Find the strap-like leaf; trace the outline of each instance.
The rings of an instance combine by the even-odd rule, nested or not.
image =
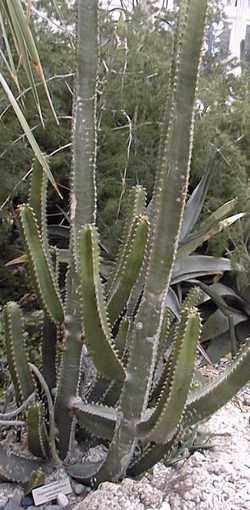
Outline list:
[[[57,191],[60,197],[61,196],[54,178],[49,167],[48,162],[46,158],[41,151],[37,142],[23,114],[21,109],[18,104],[1,72],[0,74],[0,82],[14,110],[20,124],[34,153],[35,156],[42,166],[49,179],[54,187]]]
[[[185,241],[179,246],[178,252],[178,256],[182,256],[186,255],[186,256],[193,252],[206,241],[213,237],[217,234],[228,228],[232,225],[237,221],[245,216],[245,213],[237,213],[222,220],[215,222],[216,223],[207,229],[202,227],[196,232],[187,237]]]
[[[191,195],[185,207],[183,218],[183,222],[180,237],[180,242],[185,239],[188,234],[192,231],[197,222],[203,207],[206,197],[208,189],[212,174],[212,170],[208,169]]]
[[[172,275],[171,284],[173,285],[182,281],[187,280],[193,279],[200,276],[214,274],[222,273],[225,271],[231,271],[231,264],[230,260],[221,257],[217,257],[202,255],[190,255],[188,256],[178,257],[175,262]]]

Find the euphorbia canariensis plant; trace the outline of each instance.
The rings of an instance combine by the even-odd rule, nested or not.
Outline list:
[[[104,284],[100,268],[99,234],[96,225],[96,98],[96,86],[98,67],[98,0],[77,0],[77,62],[73,114],[73,150],[71,182],[70,240],[67,250],[51,249],[47,233],[46,214],[47,176],[39,163],[34,163],[29,204],[20,206],[19,221],[28,259],[32,281],[44,315],[42,346],[42,365],[39,369],[29,362],[25,351],[23,317],[19,306],[12,301],[5,306],[4,315],[8,364],[14,387],[17,408],[11,417],[23,414],[26,420],[27,442],[32,454],[48,462],[63,463],[71,476],[93,486],[105,480],[121,480],[126,474],[137,475],[149,468],[170,452],[180,432],[206,418],[229,400],[249,379],[250,348],[248,344],[219,379],[200,389],[195,389],[192,382],[201,329],[201,320],[197,310],[201,291],[194,287],[184,301],[177,320],[173,321],[172,311],[166,305],[171,282],[178,272],[175,259],[189,255],[198,242],[195,236],[183,241],[195,219],[192,208],[202,190],[203,183],[185,209],[193,141],[194,108],[208,0],[180,0],[178,18],[164,119],[159,145],[159,155],[150,210],[146,208],[146,191],[139,185],[130,191],[122,241],[113,270]],[[26,482],[42,462],[9,455],[0,447],[0,460],[5,478]],[[88,445],[96,444],[97,439],[108,447],[106,455],[98,462],[72,463],[72,453],[79,428],[84,430]],[[88,368],[86,352],[96,369],[88,392],[84,385]],[[58,271],[65,276],[65,284],[59,286]],[[233,208],[230,204],[220,217],[224,217]]]

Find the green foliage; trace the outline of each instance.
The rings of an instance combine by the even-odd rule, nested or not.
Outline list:
[[[182,0],[180,4],[166,104],[166,112],[162,125],[158,154],[155,159],[156,173],[150,206],[145,208],[145,190],[137,186],[130,194],[122,248],[118,252],[115,268],[105,284],[102,274],[98,230],[96,224],[96,124],[98,41],[98,2],[93,0],[78,0],[77,57],[73,117],[71,189],[70,194],[70,234],[67,249],[52,248],[48,234],[46,197],[47,181],[39,166],[33,166],[30,204],[19,207],[19,220],[33,285],[44,313],[41,370],[30,362],[26,354],[24,322],[20,306],[12,301],[7,304],[3,312],[8,362],[18,407],[10,413],[12,418],[23,413],[27,423],[27,442],[31,453],[59,465],[63,462],[71,476],[93,486],[105,480],[118,480],[131,472],[139,474],[170,452],[182,427],[189,427],[227,402],[249,379],[249,344],[233,363],[228,373],[198,393],[191,387],[202,323],[197,308],[201,294],[196,289],[189,294],[180,310],[179,320],[175,322],[166,302],[174,294],[170,285],[194,275],[207,274],[229,269],[231,264],[225,259],[206,258],[190,255],[208,236],[224,227],[224,221],[234,222],[239,216],[228,217],[236,203],[226,204],[210,218],[196,227],[209,179],[207,174],[186,204],[193,139],[194,108],[208,0]],[[80,428],[109,443],[108,453],[101,462],[88,462],[78,465],[72,464],[76,417]],[[0,448],[1,477],[27,482],[38,465],[26,459],[6,459],[5,451]],[[90,368],[87,362],[86,350],[93,361],[91,388],[82,383],[82,374],[88,379]],[[9,417],[7,413],[0,416],[3,420]],[[59,363],[56,355],[62,352]],[[137,445],[141,446],[138,456]]]

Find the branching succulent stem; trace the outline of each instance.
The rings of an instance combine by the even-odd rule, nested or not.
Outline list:
[[[39,381],[44,392],[47,400],[49,416],[49,439],[51,451],[52,460],[56,465],[60,465],[63,463],[59,457],[57,452],[55,440],[56,436],[56,431],[54,415],[54,408],[49,388],[44,378],[38,368],[34,364],[28,363],[31,369]]]

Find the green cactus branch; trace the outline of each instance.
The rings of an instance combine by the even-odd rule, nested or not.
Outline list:
[[[183,422],[183,426],[190,426],[208,417],[233,398],[233,397],[249,380],[250,352],[250,342],[248,339],[247,344],[232,362],[228,368],[217,378],[203,388],[192,392],[188,398],[186,410]]]
[[[132,224],[128,250],[123,262],[119,279],[117,281],[116,288],[113,287],[113,291],[110,295],[107,305],[108,305],[108,312],[112,325],[117,320],[124,309],[130,296],[131,290],[139,275],[142,265],[144,259],[145,249],[147,241],[149,224],[146,216],[140,216],[135,218],[135,220]]]
[[[78,23],[77,44],[78,48],[77,55],[77,75],[75,83],[74,105],[73,142],[73,160],[71,190],[71,228],[72,240],[75,252],[75,260],[79,265],[79,251],[78,246],[80,229],[84,224],[91,223],[95,223],[96,211],[96,192],[95,177],[96,155],[96,89],[98,54],[98,17],[97,0],[78,0]]]
[[[37,222],[31,207],[22,205],[20,208],[19,213],[20,224],[23,237],[27,248],[27,252],[29,259],[32,280],[42,305],[45,310],[55,322],[62,322],[64,315],[58,289],[57,290],[53,270],[47,257],[45,252],[38,228]]]
[[[28,411],[27,420],[27,437],[28,447],[30,451],[34,456],[46,459],[49,458],[50,453],[49,446],[48,436],[45,424],[44,407],[41,402],[36,402],[31,405]]]
[[[99,437],[103,439],[107,439],[111,441],[113,436],[115,424],[117,417],[116,409],[101,405],[90,404],[84,405],[80,398],[74,398],[71,402],[70,407],[74,412],[78,420],[80,427],[82,427],[95,437]]]
[[[24,334],[24,321],[20,307],[14,302],[9,302],[4,308],[3,315],[5,334],[6,348],[8,365],[14,387],[15,395],[17,403],[19,406],[34,393],[35,388],[31,372],[29,368],[25,345]]]
[[[173,102],[172,120],[169,125],[157,182],[154,198],[154,221],[152,225],[152,231],[150,253],[144,292],[130,340],[127,375],[121,395],[120,404],[120,415],[107,458],[101,469],[95,476],[97,480],[110,479],[118,479],[125,473],[133,453],[136,443],[136,428],[147,405],[157,356],[158,345],[164,310],[164,300],[169,284],[180,232],[189,175],[193,125],[194,103],[207,7],[207,0],[191,0],[188,4],[185,20],[185,26],[181,27],[175,79],[175,95]],[[181,2],[181,8],[186,9],[186,2]],[[132,398],[136,391],[136,399]]]
[[[184,408],[193,376],[194,366],[198,342],[201,330],[200,318],[196,310],[192,309],[184,308],[181,319],[176,330],[174,346],[174,350],[168,375],[156,406],[155,410],[148,421],[139,424],[137,429],[139,437],[151,441],[162,444],[169,442],[175,434],[178,426],[181,421]]]
[[[128,254],[130,250],[131,236],[133,237],[133,230],[136,218],[145,214],[146,196],[146,192],[142,186],[134,186],[130,191],[128,195],[128,200],[127,211],[123,228],[122,236],[122,240],[116,258],[116,262],[115,267],[109,277],[108,281],[106,285],[107,299],[110,300],[113,293],[119,284],[120,279],[124,272],[124,264],[127,258]]]
[[[27,445],[32,454],[40,458],[38,463],[10,455],[0,446],[0,479],[24,482],[44,475],[36,471],[43,460],[65,468],[70,476],[95,487],[104,480],[117,481],[126,475],[137,476],[163,458],[172,456],[179,440],[185,441],[184,432],[226,403],[249,380],[250,342],[220,377],[198,389],[194,383],[198,378],[194,367],[201,327],[200,317],[197,309],[204,296],[199,288],[192,289],[181,304],[172,286],[184,280],[231,270],[230,260],[189,254],[207,238],[240,218],[239,214],[228,217],[235,206],[235,200],[225,204],[193,230],[198,220],[211,176],[208,171],[186,204],[193,136],[194,106],[208,0],[180,0],[165,110],[159,145],[158,160],[152,202],[146,211],[146,193],[143,187],[137,185],[129,192],[127,213],[119,249],[113,269],[104,285],[100,271],[100,244],[96,224],[96,107],[98,63],[98,0],[77,0],[77,63],[73,115],[73,154],[70,197],[71,204],[69,245],[65,251],[50,247],[47,230],[47,189],[48,179],[39,163],[33,164],[29,204],[21,206],[19,211],[20,225],[27,252],[33,284],[43,310],[42,356],[40,369],[28,362],[24,342],[25,334],[21,308],[12,301],[6,305],[3,312],[8,364],[16,399],[16,410],[0,414],[1,423],[23,427],[26,419]],[[97,440],[109,447],[106,457],[97,462],[72,463],[71,455],[76,439],[85,437],[92,446]],[[65,276],[64,284],[58,282],[59,266],[65,264],[59,276]],[[8,421],[22,413],[24,419]]]
[[[58,377],[56,392],[55,407],[55,419],[58,430],[58,448],[61,459],[65,459],[71,450],[71,438],[73,437],[74,427],[73,419],[69,412],[69,402],[73,395],[78,395],[78,390],[79,380],[81,376],[82,352],[83,341],[81,329],[81,322],[78,314],[79,308],[76,293],[76,288],[72,284],[73,279],[68,271],[67,280],[67,284],[70,289],[67,293],[67,305],[64,322],[63,355]]]
[[[85,343],[99,373],[110,380],[114,379],[123,380],[125,376],[125,371],[123,366],[116,353],[115,344],[111,336],[111,330],[107,313],[107,308],[104,299],[104,295],[99,273],[100,267],[98,239],[96,229],[90,225],[86,225],[82,230],[80,236],[80,267],[82,308],[85,336]],[[102,351],[102,356],[98,355]]]

